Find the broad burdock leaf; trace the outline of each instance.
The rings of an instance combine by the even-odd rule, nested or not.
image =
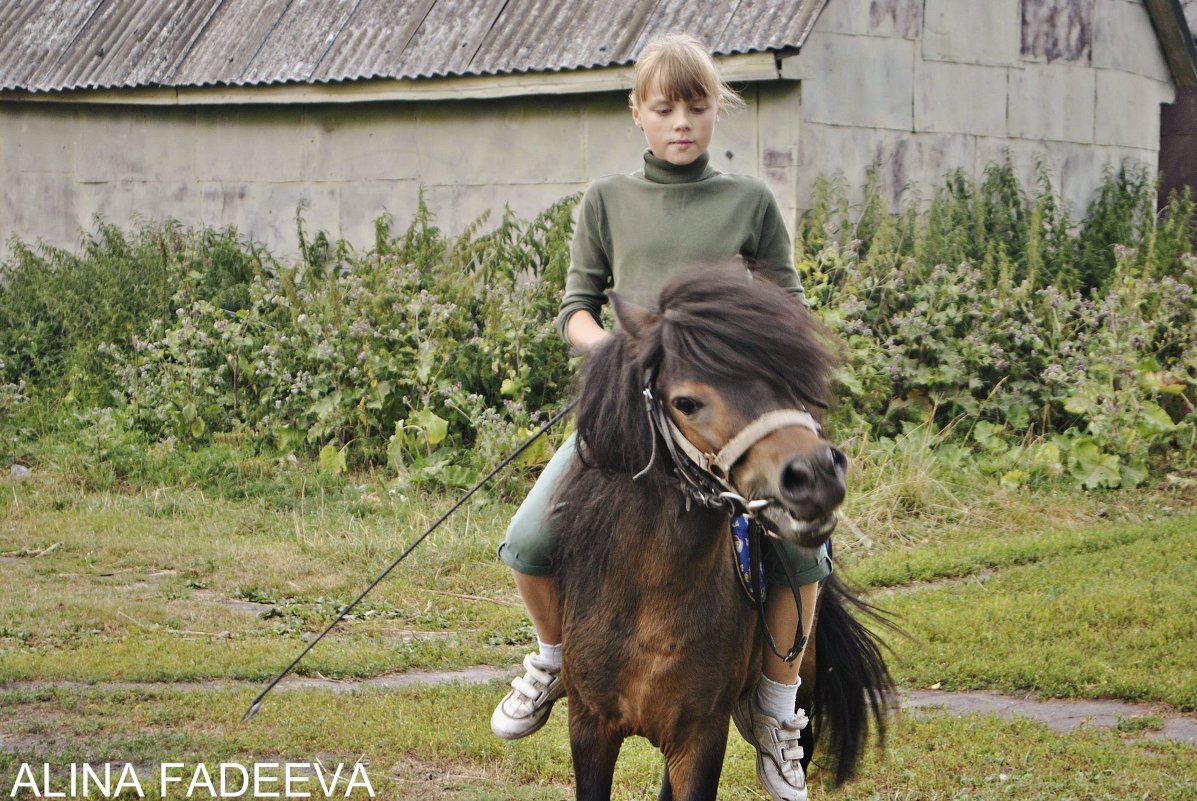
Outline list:
[[[1133,463],[1124,463],[1120,465],[1120,486],[1124,488],[1133,488],[1141,486],[1147,481],[1149,475],[1146,465],[1140,461]]]
[[[414,413],[406,418],[406,428],[418,428],[431,448],[435,448],[443,442],[448,434],[448,421],[440,417],[430,410],[425,408]]]
[[[1166,411],[1157,404],[1151,401],[1142,401],[1137,428],[1140,434],[1146,437],[1171,433],[1177,430],[1177,426]]]
[[[1010,446],[1001,438],[1005,429],[987,421],[982,420],[977,422],[973,430],[973,437],[985,450],[992,454],[999,454],[1005,452]]]
[[[1098,443],[1092,437],[1081,437],[1074,441],[1068,456],[1070,474],[1086,489],[1109,488],[1117,488],[1121,482],[1120,462],[1117,456],[1104,453]]]
[[[345,452],[349,445],[339,448],[333,443],[329,443],[322,448],[319,454],[319,468],[321,472],[330,475],[342,475],[347,469]]]
[[[1028,473],[1019,469],[1014,469],[1008,471],[1001,476],[1000,482],[1001,486],[1007,489],[1018,489],[1029,477]]]

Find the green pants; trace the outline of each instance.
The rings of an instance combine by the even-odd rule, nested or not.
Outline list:
[[[549,462],[511,521],[504,540],[499,547],[499,555],[508,566],[520,573],[533,576],[548,576],[553,574],[552,558],[555,548],[555,533],[552,527],[551,504],[556,488],[576,455],[575,435],[570,435]],[[804,549],[787,543],[783,547],[800,586],[825,579],[831,572],[831,564],[826,548]],[[772,585],[787,585],[784,567],[779,563],[773,549],[766,549],[765,569]]]

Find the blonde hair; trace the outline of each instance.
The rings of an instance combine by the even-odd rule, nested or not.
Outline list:
[[[629,105],[635,107],[657,85],[668,100],[688,102],[708,97],[716,101],[720,108],[730,111],[744,107],[741,97],[721,79],[714,61],[704,45],[696,38],[687,34],[673,34],[651,41],[641,52],[633,70],[633,89],[629,96]]]

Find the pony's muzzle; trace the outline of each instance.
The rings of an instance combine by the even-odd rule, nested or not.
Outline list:
[[[847,459],[843,452],[831,445],[824,445],[811,456],[795,456],[782,465],[778,481],[781,497],[791,514],[800,519],[810,521],[821,519],[831,515],[842,502],[846,492],[845,478]]]

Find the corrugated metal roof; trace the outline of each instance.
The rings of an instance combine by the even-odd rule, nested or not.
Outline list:
[[[30,88],[49,85],[48,75],[67,52],[71,51],[80,32],[89,22],[101,2],[78,2],[74,0],[20,0],[14,3],[0,3],[0,30],[6,33],[0,37],[0,88]]]
[[[501,14],[472,64],[481,73],[499,73],[543,69],[604,66],[630,62],[633,48],[646,25],[651,22],[659,0],[635,0],[608,4],[584,2],[572,4],[558,0],[527,0],[517,12]],[[704,8],[710,20],[720,3],[713,2]]]
[[[361,0],[357,8],[318,67],[316,80],[358,79],[397,75],[401,73],[404,54],[416,33],[435,4],[436,0],[419,0],[403,4],[397,14],[395,0]]]
[[[163,3],[158,0],[124,0],[118,3],[105,2],[92,14],[71,47],[66,50],[53,69],[38,74],[48,85],[69,85],[87,88],[153,84],[160,76],[172,74],[181,58],[199,35],[219,0],[201,0],[183,3]]]
[[[401,54],[400,77],[424,77],[469,74],[477,74],[482,71],[472,67],[471,62],[507,4],[507,0],[438,0],[432,6]],[[336,80],[331,74],[327,79]]]
[[[689,0],[1,0],[0,7],[0,90],[50,91],[87,88],[180,87],[219,84],[237,86],[344,81],[377,77],[404,79],[443,76],[552,71],[631,63],[647,41],[662,33],[686,30],[708,43],[717,55],[798,48],[827,0],[715,0],[699,3]]]
[[[175,73],[160,82],[171,86],[188,86],[239,83],[263,44],[282,19],[290,0],[225,0],[216,3],[217,8],[202,32],[183,59]]]
[[[282,17],[258,46],[256,54],[237,82],[250,84],[271,83],[293,80],[309,80],[355,10],[357,0],[291,0]]]

